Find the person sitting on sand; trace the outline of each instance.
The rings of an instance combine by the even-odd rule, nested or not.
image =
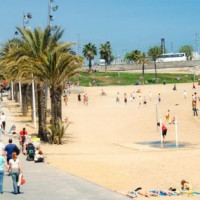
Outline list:
[[[141,93],[141,89],[139,89],[135,92],[137,93]]]
[[[36,147],[35,155],[34,159],[35,163],[42,162],[44,162],[44,155],[40,148],[41,147]]]
[[[167,123],[171,123],[170,112],[170,111],[169,109],[165,116],[166,117],[166,121]]]
[[[181,183],[181,189],[185,191],[186,190],[187,191],[191,191],[193,189],[192,185],[188,182],[184,180],[182,180]]]

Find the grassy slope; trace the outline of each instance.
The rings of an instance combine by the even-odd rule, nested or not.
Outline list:
[[[92,73],[83,72],[78,76],[80,77],[75,77],[70,79],[71,82],[76,82],[79,78],[81,86],[89,86],[90,84],[94,85],[94,79],[99,86],[118,85],[133,85],[138,81],[142,83],[143,81],[141,73],[120,73],[119,77],[117,72],[110,72],[106,73],[102,72]],[[164,82],[162,81],[166,80],[166,83],[182,83],[193,82],[193,75],[191,74],[169,74],[165,73],[161,74],[162,73],[158,74],[158,84]],[[146,84],[155,84],[155,75],[152,73],[147,73],[149,74],[145,74],[145,78]],[[179,79],[181,80],[177,80],[177,77],[181,78]]]

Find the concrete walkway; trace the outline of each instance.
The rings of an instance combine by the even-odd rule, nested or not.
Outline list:
[[[26,161],[24,156],[22,155],[19,157],[21,162],[22,168],[26,182],[21,188],[22,193],[18,195],[14,195],[12,192],[13,190],[11,176],[8,176],[8,172],[5,172],[3,189],[4,193],[0,196],[0,200],[13,200],[17,199],[24,200],[47,200],[45,199],[52,200],[125,200],[130,199],[124,196],[118,194],[114,192],[92,183],[79,178],[64,172],[56,169],[47,164],[41,163],[35,163],[30,161]],[[6,107],[4,107],[3,110],[7,118],[8,127],[10,127],[13,123],[12,115]],[[2,136],[2,141],[3,139],[5,145],[7,143],[9,136]]]

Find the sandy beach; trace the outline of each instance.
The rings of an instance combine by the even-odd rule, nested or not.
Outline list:
[[[190,182],[196,191],[200,191],[199,171],[200,159],[200,139],[199,135],[200,127],[200,117],[194,117],[192,110],[192,94],[195,92],[199,93],[200,86],[195,85],[197,89],[192,89],[192,84],[177,84],[177,91],[172,90],[173,84],[161,85],[135,86],[118,86],[82,88],[83,92],[88,94],[89,100],[88,107],[77,100],[77,94],[70,94],[67,107],[63,104],[63,119],[67,117],[72,122],[67,130],[67,135],[65,145],[42,145],[42,149],[46,153],[48,162],[55,167],[115,191],[127,191],[140,187],[150,190],[173,187],[180,189],[180,181],[184,179]],[[161,102],[158,106],[158,114],[165,123],[165,115],[169,109],[172,117],[176,116],[178,120],[178,130],[179,144],[185,146],[178,148],[169,148],[153,147],[144,143],[160,142],[160,133],[157,129],[156,124],[156,113],[155,104],[158,100],[158,93],[161,93]],[[175,125],[171,124],[166,124],[168,130],[166,139],[175,145]],[[19,131],[24,125],[20,116],[16,116],[17,110],[14,106],[10,109],[16,119],[17,127]],[[165,197],[164,199],[200,199],[200,196],[182,196],[180,197]],[[130,103],[129,99],[130,93],[141,88],[141,93],[136,93],[136,99]],[[146,97],[147,101],[147,106],[142,104],[139,108],[139,96]],[[38,132],[31,127],[31,123],[26,123],[28,132],[33,133]],[[128,97],[128,102],[126,106],[122,98],[125,92]],[[120,93],[120,103],[115,102],[116,92]],[[102,88],[107,94],[107,96],[100,96]],[[149,100],[149,94],[150,90],[153,94],[152,101]],[[187,90],[187,98],[184,100],[183,91]],[[163,199],[159,197],[151,199]],[[137,199],[144,199],[141,196]],[[199,108],[199,101],[197,107]]]

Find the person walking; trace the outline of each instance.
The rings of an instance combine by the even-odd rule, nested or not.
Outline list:
[[[4,150],[5,150],[5,153],[7,157],[7,163],[9,166],[9,161],[12,157],[12,153],[15,152],[18,154],[19,154],[19,148],[14,144],[11,143],[13,142],[12,139],[9,139],[8,143],[9,142],[8,146],[7,144]]]
[[[22,153],[25,155],[25,145],[27,138],[27,134],[26,136],[24,132],[23,134],[20,141]]]
[[[2,155],[0,155],[0,194],[3,194],[3,185],[4,173],[4,169],[5,161],[6,161],[4,156]]]
[[[22,171],[19,159],[18,160],[16,152],[13,152],[12,155],[12,159],[10,159],[9,164],[9,172],[11,172],[12,179],[13,183],[14,194],[19,194],[20,192],[20,186],[18,184],[19,176],[21,172],[22,174]]]
[[[198,114],[196,106],[196,101],[192,101],[192,107],[194,116],[198,116]]]
[[[3,111],[1,117],[0,115],[2,126],[2,130],[5,134],[6,123],[5,119],[6,121],[6,117]]]

